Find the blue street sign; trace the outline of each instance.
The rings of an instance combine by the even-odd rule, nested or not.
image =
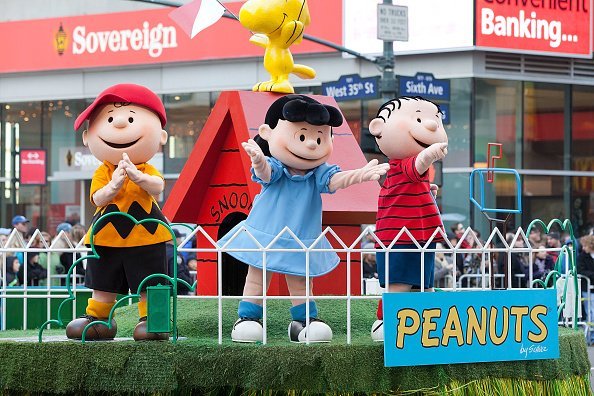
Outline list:
[[[442,112],[442,117],[443,125],[449,125],[450,123],[450,108],[448,103],[441,103],[440,102],[439,107]]]
[[[429,73],[417,73],[414,77],[400,76],[398,77],[399,83],[399,96],[420,96],[427,99],[449,101],[450,97],[450,80],[441,80],[435,79],[433,75]]]
[[[335,81],[322,84],[322,92],[324,95],[334,97],[337,102],[341,101],[363,99],[375,99],[380,97],[379,88],[379,76],[363,78],[357,74],[341,76],[338,81]]]

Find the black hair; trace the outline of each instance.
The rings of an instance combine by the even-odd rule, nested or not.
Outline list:
[[[327,125],[331,127],[337,127],[343,124],[343,117],[339,110],[333,106],[322,104],[316,100],[307,96],[291,94],[281,97],[271,104],[267,112],[265,118],[265,123],[272,129],[276,128],[279,120],[284,120],[292,122],[300,122],[304,121],[312,125]],[[271,157],[268,142],[258,135],[253,139],[260,147],[265,155]]]
[[[272,156],[270,152],[269,143],[258,134],[252,139],[258,144],[258,145],[261,149],[264,155],[268,157]]]
[[[388,101],[383,104],[380,107],[375,118],[379,118],[386,122],[387,118],[389,118],[395,109],[400,109],[402,104],[401,100],[412,100],[423,101],[428,102],[436,106],[438,113],[443,114],[438,104],[437,104],[432,101],[419,96],[402,96],[395,98]],[[389,111],[386,117],[382,116],[381,112],[385,110]]]

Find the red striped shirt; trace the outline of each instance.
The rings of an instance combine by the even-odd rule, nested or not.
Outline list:
[[[427,242],[437,227],[443,227],[440,215],[431,192],[427,171],[422,175],[418,174],[415,165],[416,156],[403,159],[394,159],[389,162],[390,166],[386,179],[380,191],[376,224],[376,235],[385,245],[389,245],[404,226],[421,245]],[[413,243],[407,234],[402,234],[396,244],[408,244]],[[443,241],[443,237],[438,233],[433,240],[433,242]]]

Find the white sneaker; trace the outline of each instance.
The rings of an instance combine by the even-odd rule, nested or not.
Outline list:
[[[263,342],[263,327],[261,321],[247,318],[239,318],[235,323],[232,330],[231,337],[233,342],[250,343]]]
[[[383,320],[376,320],[372,326],[371,331],[371,337],[373,341],[378,342],[383,342],[384,340],[384,331]]]
[[[333,335],[331,328],[326,323],[321,320],[316,318],[311,318],[309,326],[310,331],[309,334],[309,342],[315,343],[331,342]],[[307,330],[305,322],[297,321],[292,321],[289,325],[288,330],[288,334],[291,342],[301,343],[305,343],[306,341]]]

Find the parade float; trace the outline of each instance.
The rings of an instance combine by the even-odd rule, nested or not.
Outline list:
[[[533,251],[513,246],[538,226],[545,234],[554,228],[573,233],[569,221],[533,222],[517,231],[511,244],[506,242],[497,226],[474,250],[462,246],[462,239],[477,238],[469,227],[458,244],[453,247],[439,227],[421,245],[406,227],[398,231],[391,243],[383,243],[369,227],[361,232],[359,224],[375,222],[379,183],[369,181],[324,197],[321,206],[322,233],[309,245],[303,244],[293,230],[286,228],[264,245],[255,240],[251,251],[265,256],[279,250],[274,243],[283,236],[292,237],[299,248],[291,250],[305,256],[306,273],[316,253],[331,251],[339,255],[340,262],[334,271],[315,279],[302,298],[308,303],[314,295],[325,322],[331,325],[334,337],[330,343],[289,342],[286,326],[291,299],[281,278],[276,274],[262,296],[264,337],[255,344],[234,343],[231,339],[246,270],[245,265],[226,256],[233,250],[217,241],[248,215],[260,190],[249,171],[254,162],[241,144],[258,135],[270,105],[284,93],[293,92],[287,76],[292,73],[312,78],[314,70],[293,63],[288,47],[299,42],[309,19],[306,1],[247,1],[241,22],[256,34],[252,41],[266,48],[265,65],[272,79],[255,85],[254,92],[222,92],[163,210],[173,223],[190,223],[186,237],[178,247],[172,225],[162,219],[118,210],[100,213],[89,230],[88,249],[81,243],[62,251],[89,253],[72,264],[60,295],[41,306],[27,291],[2,290],[3,302],[21,297],[25,316],[31,302],[49,318],[34,330],[8,330],[0,334],[0,386],[5,394],[363,394],[541,395],[590,394],[590,369],[583,332],[577,324],[579,305],[573,248],[561,247],[555,267],[544,280],[535,281],[519,291],[507,283],[504,290],[492,290],[491,267],[483,266],[479,287],[459,290],[454,272],[453,288],[420,293],[386,293],[383,297],[385,343],[373,341],[369,328],[376,319],[377,296],[361,295],[360,274],[362,252],[387,255],[404,234],[417,253],[440,252],[451,254],[477,252],[486,258],[495,253],[509,255]],[[146,298],[137,292],[117,297],[103,321],[100,317],[84,326],[79,340],[66,338],[65,326],[84,309],[90,291],[71,282],[71,276],[81,260],[100,259],[95,236],[119,220],[134,228],[155,229],[161,226],[173,239],[174,251],[194,252],[198,258],[197,287],[193,295],[177,297],[178,278],[176,268],[170,273],[154,273],[139,282],[138,291],[158,278],[157,284],[146,287]],[[333,129],[335,150],[328,160],[346,170],[363,167],[366,162],[347,124]],[[490,167],[470,175],[470,202],[486,215],[521,210],[520,190],[515,208],[489,208],[485,203],[485,174],[518,172]],[[138,325],[138,298],[146,300],[146,333],[169,334],[168,340],[136,342],[132,338]],[[112,318],[117,317],[117,334],[112,340],[92,341],[87,335],[98,325],[110,328]],[[14,232],[0,252],[7,253],[28,249]],[[313,96],[320,103],[338,107],[331,97]],[[360,247],[364,237],[376,241],[376,248]],[[442,249],[429,245],[440,235],[445,239]],[[128,163],[120,165],[133,179],[137,176]],[[267,30],[280,14],[283,22]],[[195,246],[180,248],[194,238]],[[331,249],[319,243],[327,238]],[[25,329],[34,327],[24,319]],[[256,36],[261,29],[270,34]],[[196,285],[183,284],[192,291]]]

